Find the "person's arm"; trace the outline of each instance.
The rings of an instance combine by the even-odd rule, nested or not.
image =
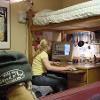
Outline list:
[[[72,70],[74,69],[70,66],[60,67],[52,65],[51,65],[49,60],[47,59],[49,58],[45,58],[42,60],[44,65],[48,71],[53,71],[58,72],[68,70]]]

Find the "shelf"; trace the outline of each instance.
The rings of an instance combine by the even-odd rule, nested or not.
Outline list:
[[[95,44],[96,45],[100,45],[100,43],[90,43],[94,45]]]

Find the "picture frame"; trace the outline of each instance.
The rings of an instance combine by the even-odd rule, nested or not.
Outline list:
[[[8,0],[0,0],[0,50],[3,49],[10,49],[10,1]]]

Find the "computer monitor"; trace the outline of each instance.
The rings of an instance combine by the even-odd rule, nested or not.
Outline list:
[[[70,48],[71,50],[70,45],[71,44],[66,44],[68,43],[64,44],[64,54],[65,56],[69,56],[70,54]]]
[[[72,47],[70,43],[69,43],[55,42],[52,47],[53,47],[52,50],[52,59],[54,60],[58,60],[56,59],[61,60],[66,60],[64,61],[68,60],[66,61],[70,60],[69,61],[71,60],[72,48],[70,47]]]

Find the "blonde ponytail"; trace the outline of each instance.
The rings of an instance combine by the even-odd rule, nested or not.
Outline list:
[[[38,49],[33,57],[33,59],[39,54],[43,51],[47,51],[48,47],[48,41],[47,43],[46,39],[42,39],[40,42],[39,47],[38,45]]]

